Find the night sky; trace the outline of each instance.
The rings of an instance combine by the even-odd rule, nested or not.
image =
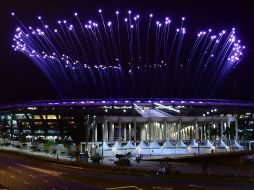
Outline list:
[[[208,0],[204,1],[192,0],[162,1],[158,0],[152,1],[123,1],[109,0],[99,1],[95,0],[85,1],[79,1],[75,0],[69,1],[58,0],[52,1],[41,0],[35,1],[14,1],[0,0],[0,17],[1,21],[0,42],[0,53],[1,57],[0,62],[0,102],[11,102],[32,100],[55,99],[59,98],[54,91],[46,77],[42,73],[31,61],[30,59],[20,52],[14,52],[11,47],[13,35],[18,24],[16,20],[9,15],[13,10],[25,23],[30,24],[37,23],[37,16],[42,16],[49,22],[53,23],[57,20],[72,17],[74,11],[78,11],[81,16],[86,19],[93,18],[93,14],[97,14],[98,9],[101,8],[107,13],[112,15],[117,10],[126,12],[130,9],[138,12],[143,15],[148,14],[151,12],[162,18],[169,16],[173,19],[178,19],[183,16],[187,17],[187,28],[197,32],[201,29],[213,28],[218,30],[236,28],[238,37],[246,47],[243,59],[226,80],[223,86],[214,97],[217,99],[233,99],[254,100],[254,26],[253,22],[254,18],[253,3],[250,1],[243,1]]]

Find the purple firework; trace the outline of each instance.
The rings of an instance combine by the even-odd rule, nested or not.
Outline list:
[[[20,25],[16,30],[13,40],[13,47],[15,51],[20,51],[30,57],[35,64],[45,73],[61,98],[109,97],[142,97],[146,96],[187,97],[212,97],[225,79],[241,60],[244,47],[236,37],[234,28],[228,31],[224,30],[216,33],[209,29],[197,32],[196,39],[186,37],[187,30],[184,25],[186,18],[182,17],[179,22],[174,23],[167,17],[160,20],[155,19],[153,14],[143,15],[135,14],[130,10],[122,17],[119,11],[115,12],[113,19],[109,19],[103,16],[103,11],[100,9],[96,18],[84,21],[80,19],[78,13],[74,13],[73,20],[58,20],[55,27],[49,26],[41,16],[38,17],[38,26],[26,26],[13,12],[12,15],[19,21]]]

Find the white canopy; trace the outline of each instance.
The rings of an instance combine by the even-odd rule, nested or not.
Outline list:
[[[189,147],[194,148],[198,148],[198,144],[195,139],[193,139]]]
[[[176,148],[187,148],[187,147],[183,142],[181,139],[180,141],[178,141],[177,145],[176,143]]]
[[[99,148],[102,149],[104,150],[102,151],[110,150],[111,150],[111,149],[105,141],[104,141],[101,147]]]
[[[144,148],[142,149],[147,148],[148,148],[146,144],[145,144],[143,140],[142,139],[137,147],[138,148]]]
[[[126,149],[135,149],[135,147],[130,140],[129,140],[127,144],[122,148]]]
[[[163,149],[170,148],[174,148],[173,144],[168,140],[166,141],[165,142],[162,147]]]
[[[220,141],[219,145],[217,145],[217,148],[226,148],[227,147],[223,140],[221,138]]]
[[[243,145],[242,147],[235,139],[234,142],[231,146],[232,148],[239,149],[243,149]]]
[[[149,147],[152,148],[160,148],[160,146],[157,141],[154,140],[153,143],[152,141]]]
[[[113,148],[116,149],[122,149],[123,148],[119,143],[117,140],[113,146],[112,145],[112,150]]]
[[[208,140],[206,140],[205,144],[202,146],[205,148],[211,148],[212,146],[211,142]]]

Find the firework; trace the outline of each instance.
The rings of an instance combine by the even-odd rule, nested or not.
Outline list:
[[[115,12],[110,20],[105,17],[100,8],[95,19],[80,20],[78,13],[74,12],[72,20],[57,20],[55,26],[49,26],[43,18],[38,16],[38,26],[26,26],[13,12],[12,15],[19,21],[20,26],[16,28],[12,47],[16,50],[28,55],[49,79],[61,98],[111,97],[144,97],[148,96],[187,97],[212,97],[225,79],[241,60],[244,47],[236,37],[234,28],[228,31],[224,30],[216,33],[209,29],[198,32],[196,36],[187,37],[185,25],[186,19],[184,16],[175,23],[167,17],[160,20],[155,18],[153,14],[143,15],[135,14],[130,10],[125,13]]]

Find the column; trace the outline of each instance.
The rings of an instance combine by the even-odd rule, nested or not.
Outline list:
[[[114,125],[112,121],[110,121],[110,129],[109,133],[110,131],[109,136],[109,141],[114,141]]]
[[[124,123],[124,141],[126,141],[126,123]]]
[[[165,120],[163,123],[163,128],[162,132],[163,130],[162,135],[163,133],[162,137],[162,141],[163,139],[165,142],[166,138],[167,128],[167,124]]]
[[[204,128],[204,140],[207,140],[207,128],[205,123]]]
[[[221,136],[220,134],[222,140],[223,136],[223,132],[224,134],[223,128],[224,130],[224,123],[222,119],[221,122],[220,126],[221,124],[220,129]]]
[[[148,136],[149,134],[149,139],[148,139],[150,143],[151,141],[151,120],[149,120],[148,131],[149,131],[148,134],[149,132]]]
[[[199,129],[197,120],[195,120],[195,140],[198,140],[199,138]]]
[[[94,126],[94,142],[97,142],[97,123],[95,121]]]
[[[136,147],[136,121],[134,119],[134,144]]]
[[[201,133],[200,137],[201,135],[200,139],[203,140],[203,125],[201,125],[200,135]]]
[[[128,129],[128,133],[129,139],[131,142],[131,124],[129,122]]]
[[[168,129],[167,123],[165,120],[163,123],[163,133],[162,140],[164,140],[164,142],[167,138],[167,127]]]
[[[103,141],[106,141],[107,143],[108,139],[108,127],[107,120],[104,121],[103,130]]]
[[[238,121],[236,117],[235,120],[235,140],[238,140]]]
[[[120,119],[119,124],[118,137],[118,138],[119,143],[122,139],[121,138],[121,121]]]
[[[178,139],[176,140],[181,140],[182,139],[181,130],[181,120],[179,120],[178,126],[177,130],[178,128]]]
[[[148,139],[148,133],[147,124],[144,124],[145,132],[145,141],[149,140]]]

